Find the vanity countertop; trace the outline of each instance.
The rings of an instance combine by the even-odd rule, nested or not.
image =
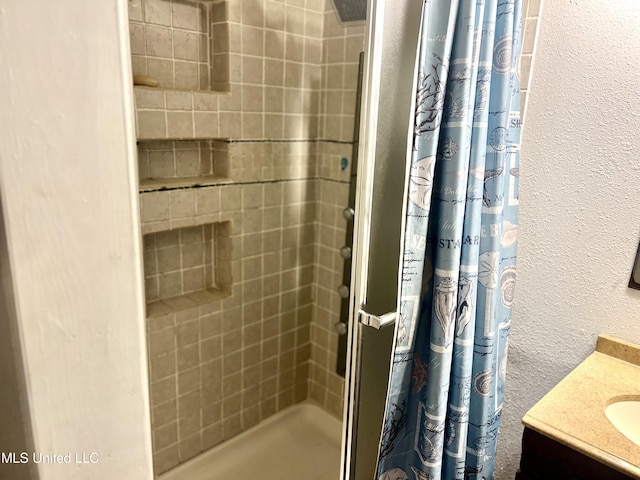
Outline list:
[[[522,422],[528,427],[610,467],[636,478],[640,478],[640,448],[628,439],[613,426],[606,417],[605,409],[609,404],[623,400],[640,399],[640,346],[602,335],[598,339],[596,351],[592,354],[528,411]]]

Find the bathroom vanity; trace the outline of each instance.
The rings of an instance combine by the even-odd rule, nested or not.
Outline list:
[[[625,480],[637,478],[621,472],[578,451],[530,428],[525,426],[522,442],[522,455],[519,469],[516,475],[516,480],[591,480],[595,479],[602,480]]]
[[[637,436],[640,431],[640,415],[635,414],[636,408],[640,408],[640,346],[605,336],[600,336],[595,351],[530,410],[522,419],[525,426],[522,443],[522,458],[515,480],[560,479],[564,480],[595,479],[619,480],[626,479],[640,479],[640,441]]]

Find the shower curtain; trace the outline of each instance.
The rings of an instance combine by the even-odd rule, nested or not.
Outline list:
[[[516,252],[520,129],[519,59],[521,43],[521,0],[424,0],[417,66],[415,109],[404,212],[404,231],[394,352],[377,469],[379,480],[492,479],[502,405],[510,321],[516,275]]]

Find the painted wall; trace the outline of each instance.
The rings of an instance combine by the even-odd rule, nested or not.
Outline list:
[[[17,332],[20,341],[35,453],[69,455],[71,463],[44,463],[37,466],[39,480],[110,479],[151,479],[151,447],[144,333],[143,291],[134,148],[133,104],[127,28],[127,0],[91,3],[63,0],[52,3],[29,0],[4,4],[0,12],[0,99],[0,187],[10,273],[3,276],[4,293],[15,305]],[[76,464],[75,453],[89,460],[98,460],[97,464]]]
[[[640,222],[637,195],[640,190],[640,132],[637,127],[640,77],[640,4],[634,1],[583,0],[579,2],[545,2],[536,55],[536,64],[529,92],[529,101],[522,146],[521,205],[517,302],[514,307],[505,408],[500,439],[497,479],[513,479],[519,461],[522,430],[520,421],[525,412],[594,350],[597,334],[606,333],[640,344],[640,292],[628,289],[627,285],[639,238]]]

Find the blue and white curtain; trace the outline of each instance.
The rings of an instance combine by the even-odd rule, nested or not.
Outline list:
[[[510,320],[516,274],[516,253],[520,130],[519,68],[522,0],[424,0],[416,84],[415,115],[410,171],[406,188],[404,236],[394,353],[378,462],[378,480],[413,480],[492,479],[502,406]]]

